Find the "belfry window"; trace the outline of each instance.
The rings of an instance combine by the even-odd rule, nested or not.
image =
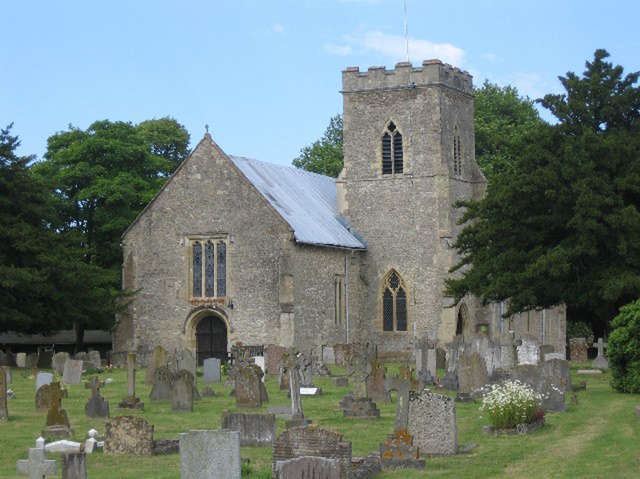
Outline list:
[[[403,331],[407,331],[408,324],[407,317],[407,299],[406,290],[404,283],[399,275],[395,270],[391,270],[385,277],[382,286],[382,328],[384,332]]]
[[[461,144],[460,137],[457,127],[454,132],[453,143],[453,163],[454,175],[462,175],[462,163]]]
[[[382,175],[403,174],[403,151],[402,136],[393,122],[390,122],[383,133],[382,138]]]
[[[217,239],[209,239],[205,240],[192,240],[191,242],[192,298],[220,298],[226,296],[226,288],[227,280],[226,276],[227,250],[225,241]]]

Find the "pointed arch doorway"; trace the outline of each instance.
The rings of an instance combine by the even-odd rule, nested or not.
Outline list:
[[[198,365],[202,365],[204,360],[210,358],[219,358],[222,362],[226,362],[228,358],[227,349],[227,327],[225,321],[215,314],[208,314],[199,320],[196,326],[196,357]]]
[[[468,312],[466,304],[462,304],[458,312],[457,322],[456,329],[456,335],[459,335],[467,333],[469,329],[469,323]]]

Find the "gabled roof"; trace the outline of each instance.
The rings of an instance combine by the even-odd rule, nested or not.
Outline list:
[[[233,163],[290,226],[294,232],[295,240],[300,243],[354,249],[366,249],[365,245],[341,222],[337,215],[335,179],[291,167],[267,163],[242,157],[228,155]]]

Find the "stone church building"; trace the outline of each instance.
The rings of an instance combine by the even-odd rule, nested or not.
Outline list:
[[[434,59],[417,67],[401,62],[392,71],[378,66],[363,72],[351,67],[343,71],[344,169],[337,180],[301,170],[230,155],[221,150],[208,133],[123,236],[123,289],[134,293],[127,312],[118,317],[113,350],[146,352],[161,344],[167,350],[192,348],[200,361],[208,357],[224,357],[237,340],[247,345],[279,344],[320,350],[323,345],[357,341],[375,341],[381,356],[401,357],[411,353],[414,339],[429,338],[444,344],[457,335],[484,331],[493,337],[512,329],[519,336],[529,332],[561,352],[565,346],[565,313],[563,308],[529,313],[512,319],[501,319],[501,304],[482,307],[476,298],[467,298],[457,305],[443,295],[444,280],[457,259],[452,245],[461,228],[456,223],[461,213],[452,206],[457,200],[482,198],[487,184],[475,161],[473,92],[471,75]]]

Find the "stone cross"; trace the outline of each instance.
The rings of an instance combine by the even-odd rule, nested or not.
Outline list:
[[[603,338],[599,338],[597,342],[598,343],[593,343],[593,346],[598,348],[598,356],[604,356],[604,347],[608,346],[607,345],[607,343],[604,343]]]
[[[400,374],[386,378],[386,386],[389,391],[393,390],[397,391],[397,400],[395,430],[407,430],[408,424],[410,393],[422,390],[422,383],[414,378],[412,374],[411,367],[407,365],[400,366]]]
[[[48,475],[55,475],[57,472],[56,460],[45,460],[45,453],[44,448],[37,447],[29,449],[29,460],[19,460],[17,463],[17,473],[20,475],[28,475],[30,479],[42,479]]]
[[[366,380],[372,371],[372,366],[369,360],[365,356],[359,355],[355,355],[348,363],[347,368],[348,375],[353,378],[354,385],[353,390],[353,399],[363,399],[368,397],[367,382]]]
[[[283,367],[288,371],[289,375],[290,389],[292,405],[292,416],[295,418],[300,419],[304,418],[300,394],[300,378],[299,371],[304,359],[298,351],[290,350],[284,355],[283,362]]]
[[[90,381],[90,382],[85,384],[85,389],[91,389],[92,393],[92,398],[95,398],[100,396],[99,392],[100,388],[105,386],[105,382],[103,381],[99,381],[97,375],[93,375]]]
[[[604,369],[608,369],[609,365],[608,366],[608,361],[604,355],[604,347],[607,346],[607,343],[604,343],[603,339],[599,338],[597,343],[593,343],[598,349],[598,355],[596,359],[592,362],[592,366],[597,368]]]

